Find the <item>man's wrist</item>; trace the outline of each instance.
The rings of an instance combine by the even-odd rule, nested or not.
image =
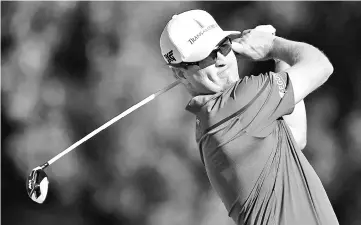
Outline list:
[[[300,52],[303,48],[301,43],[296,42],[292,41],[276,36],[273,41],[273,43],[269,56],[273,59],[277,59],[281,61],[281,62],[285,62],[290,65],[294,65],[299,58]]]
[[[269,53],[269,57],[275,60],[276,63],[278,59],[279,60],[280,60],[278,56],[276,55],[278,55],[278,51],[279,45],[280,44],[278,39],[280,38],[277,36],[275,36],[272,41],[272,43],[271,48]]]
[[[275,44],[275,39],[278,37],[274,35],[272,35],[272,39],[271,44],[270,44],[268,53],[266,58],[268,59],[272,59],[276,61],[275,59],[277,59],[277,56],[276,58],[274,54]]]

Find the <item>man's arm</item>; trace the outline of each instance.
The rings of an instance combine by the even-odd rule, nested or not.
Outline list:
[[[242,57],[256,61],[260,61],[270,59],[278,59],[284,61],[291,66],[285,70],[292,84],[294,96],[295,109],[295,118],[298,111],[303,109],[296,109],[304,107],[304,104],[298,105],[305,97],[323,84],[333,72],[333,66],[325,55],[319,50],[310,44],[294,41],[287,40],[283,38],[275,36],[269,32],[264,32],[254,29],[243,32],[240,38],[233,40],[232,45],[232,49]],[[303,132],[293,132],[295,137],[300,140],[306,136],[306,126]],[[298,127],[294,123],[299,121],[295,120],[289,120],[289,127]],[[305,142],[299,146],[301,147],[305,144]]]
[[[284,115],[283,118],[288,126],[289,126],[292,133],[296,142],[302,151],[305,147],[307,142],[307,127],[306,112],[305,107],[304,100],[302,100],[296,104],[292,114],[288,115]],[[275,67],[275,73],[283,71],[291,67],[289,65],[283,61],[279,60],[276,60]]]
[[[285,62],[291,66],[285,70],[287,72],[292,83],[294,95],[295,104],[301,101],[309,94],[322,85],[329,77],[333,72],[333,66],[325,55],[319,50],[310,44],[287,40],[283,38],[275,36],[270,33],[255,30],[251,30],[243,33],[241,38],[235,39],[232,43],[232,47],[234,51],[243,57],[257,61],[271,59],[269,58],[279,59]]]
[[[270,51],[271,57],[284,61],[291,66],[285,70],[288,74],[292,83],[294,92],[295,104],[299,103],[301,101],[309,94],[322,85],[329,77],[333,72],[333,66],[325,55],[321,51],[309,44],[287,40],[280,37],[275,37],[273,41],[273,45]]]

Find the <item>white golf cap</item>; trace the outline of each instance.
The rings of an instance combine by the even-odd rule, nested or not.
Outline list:
[[[205,11],[201,10],[190,10],[173,16],[164,29],[160,38],[160,43],[161,53],[163,57],[168,64],[176,64],[182,62],[194,62],[199,61],[207,57],[221,40],[230,35],[235,35],[241,33],[237,31],[223,31],[211,15]]]

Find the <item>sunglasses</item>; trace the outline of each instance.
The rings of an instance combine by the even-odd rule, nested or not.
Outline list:
[[[227,37],[221,41],[217,46],[205,59],[195,62],[183,62],[175,64],[167,64],[169,65],[178,68],[186,68],[190,66],[198,66],[200,70],[216,63],[217,58],[217,54],[219,51],[222,55],[227,56],[230,52],[232,48],[232,42],[230,38]]]

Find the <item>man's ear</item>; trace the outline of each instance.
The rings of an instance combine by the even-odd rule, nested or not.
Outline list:
[[[173,74],[176,79],[181,81],[181,82],[186,88],[191,95],[194,96],[196,95],[196,92],[193,90],[195,90],[192,84],[187,80],[186,75],[187,74],[185,70],[186,69],[178,68],[171,67]]]
[[[185,71],[182,70],[184,69],[179,68],[175,68],[173,67],[171,68],[173,72],[177,79],[182,79],[180,80],[185,79],[186,79],[185,75]]]
[[[181,79],[177,76],[177,72],[175,68],[170,66],[169,66],[171,69],[173,73],[173,77],[174,76],[176,80],[180,80]]]

